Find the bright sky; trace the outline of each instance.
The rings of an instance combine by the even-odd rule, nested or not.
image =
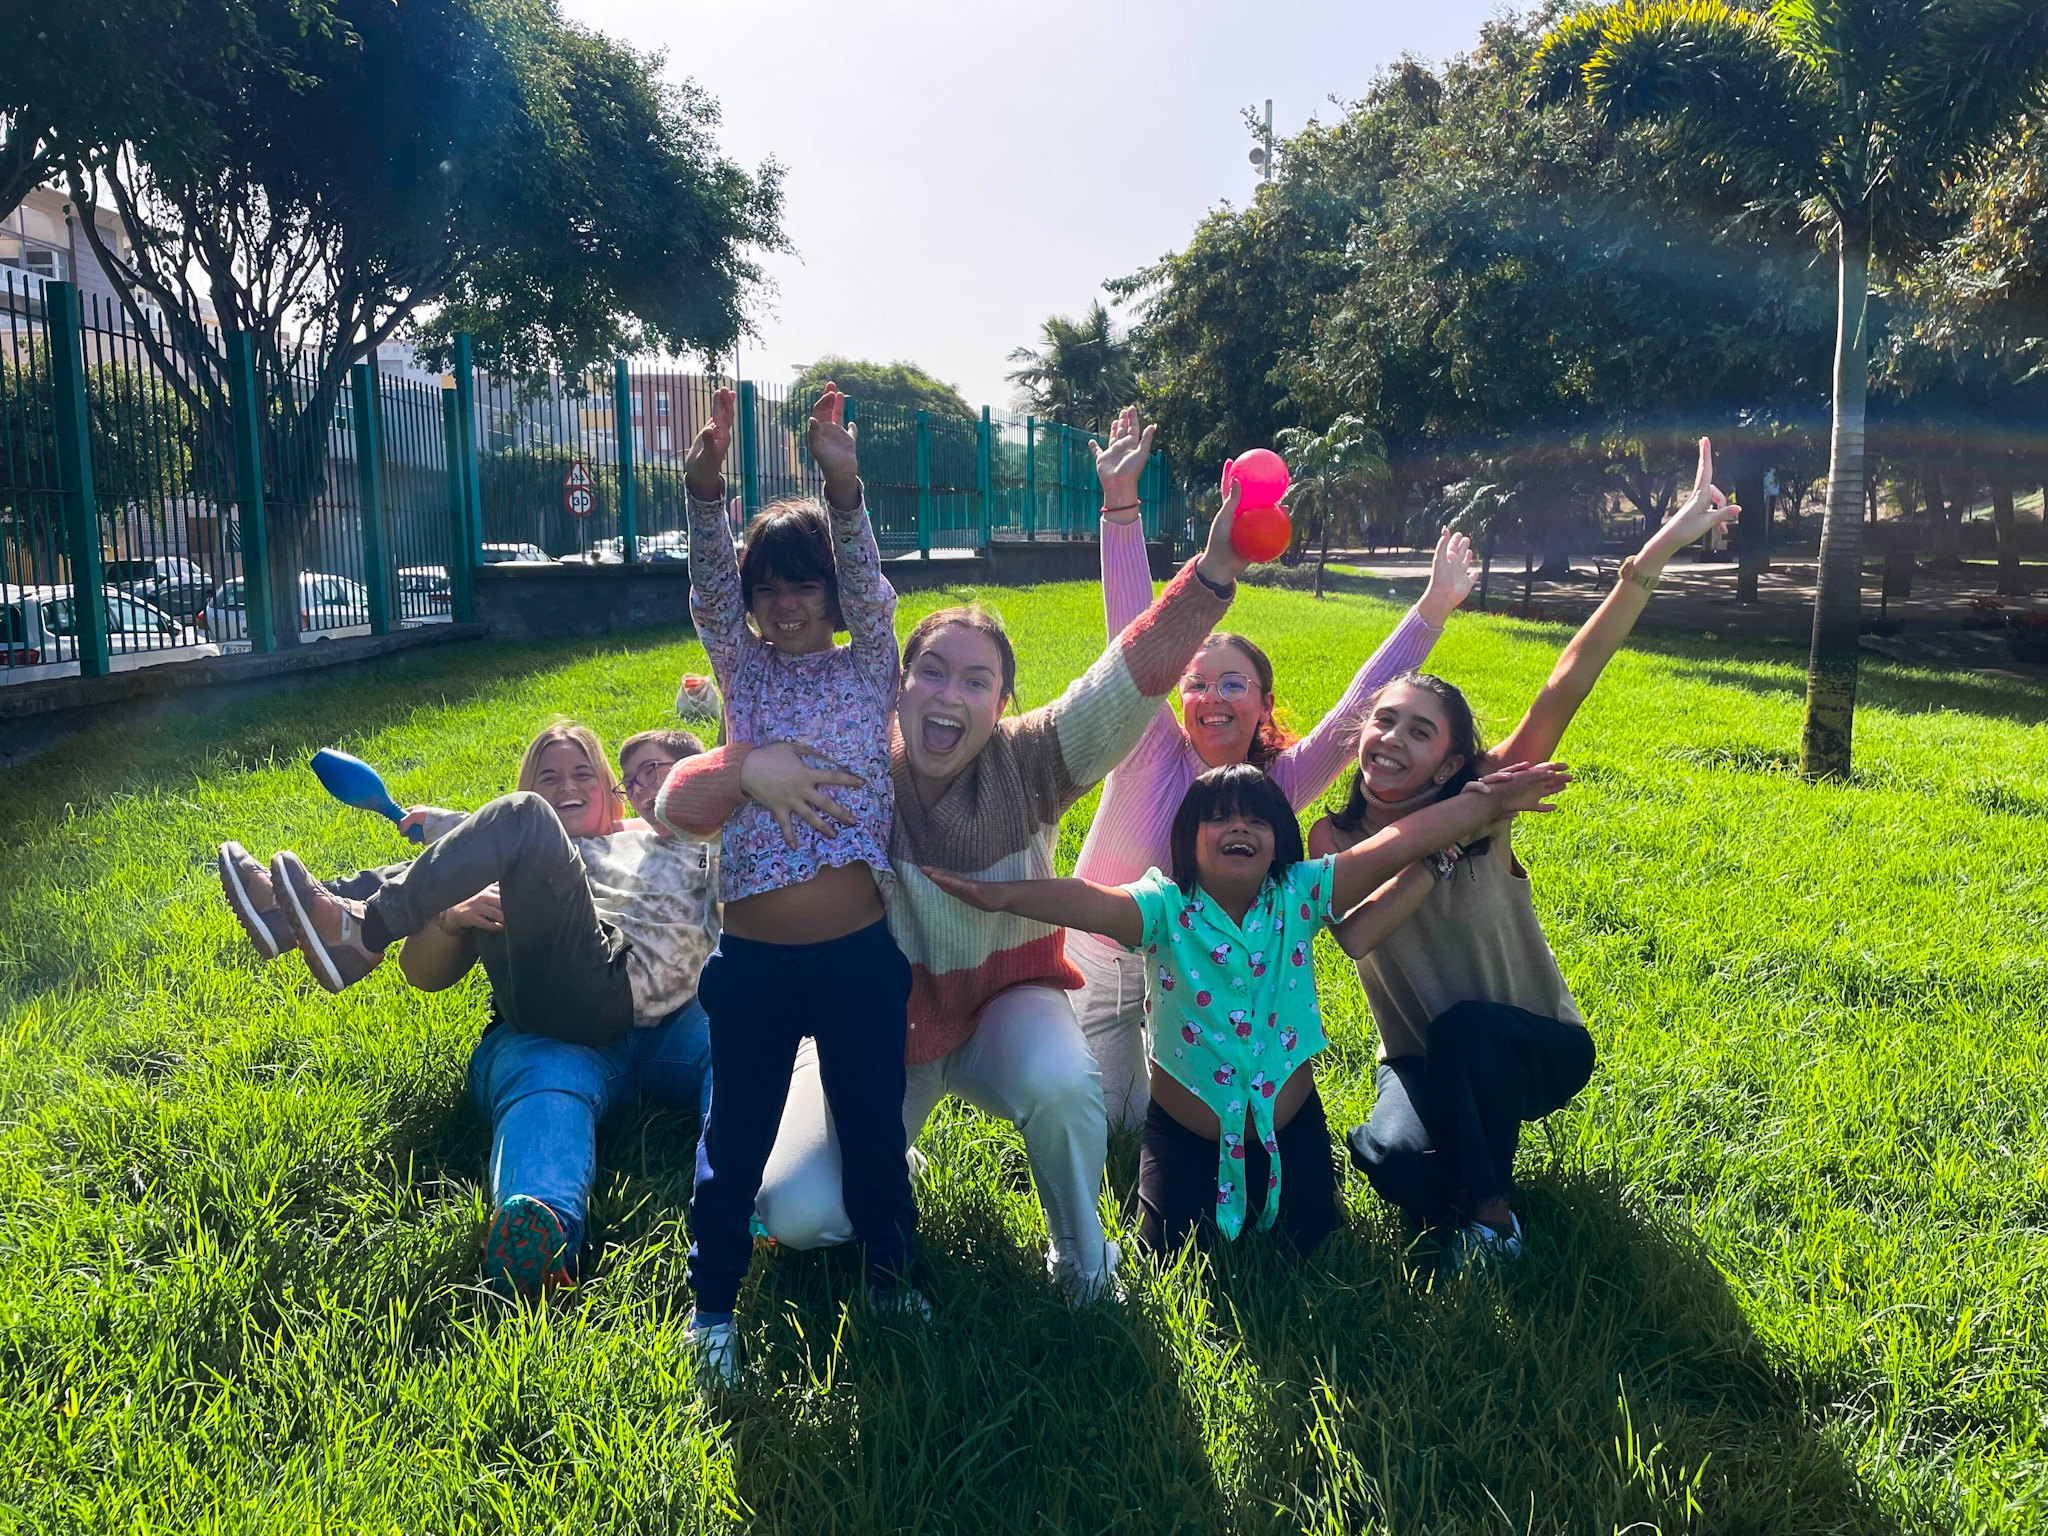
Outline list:
[[[740,361],[745,376],[780,384],[821,353],[915,362],[960,388],[971,404],[1008,405],[1009,351],[1033,342],[1047,314],[1080,314],[1102,284],[1181,246],[1205,210],[1247,200],[1256,180],[1240,110],[1273,99],[1276,136],[1340,115],[1327,98],[1360,96],[1378,69],[1408,52],[1433,61],[1468,48],[1498,0],[1264,0],[1225,6],[1217,0],[1043,0],[1002,6],[983,0],[782,0],[564,0],[569,15],[638,47],[666,49],[671,74],[693,77],[722,103],[724,149],[749,167],[772,155],[786,167],[786,227],[796,250],[767,263],[776,288]]]

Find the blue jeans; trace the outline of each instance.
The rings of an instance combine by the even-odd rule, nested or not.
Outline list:
[[[596,1131],[608,1113],[638,1100],[666,1107],[698,1107],[700,1135],[711,1097],[709,1024],[703,1008],[694,1000],[650,1027],[631,1029],[609,1045],[592,1047],[500,1026],[487,1032],[474,1049],[469,1068],[469,1087],[492,1122],[491,1193],[494,1207],[519,1194],[543,1201],[562,1220],[573,1244],[579,1243],[595,1171]]]

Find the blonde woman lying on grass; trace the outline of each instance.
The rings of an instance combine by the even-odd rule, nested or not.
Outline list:
[[[566,720],[541,731],[524,752],[515,790],[468,814],[414,806],[400,826],[420,825],[430,840],[418,859],[322,883],[287,849],[264,865],[233,841],[221,845],[217,866],[227,900],[260,954],[273,959],[297,947],[324,988],[338,992],[371,974],[400,939],[399,967],[414,987],[437,992],[461,980],[481,961],[492,986],[492,1020],[471,1055],[468,1083],[494,1126],[490,1170],[494,1214],[484,1242],[487,1281],[502,1294],[532,1299],[575,1280],[595,1162],[596,1127],[609,1111],[638,1099],[705,1111],[710,1093],[708,1029],[696,996],[699,973],[719,939],[715,851],[700,842],[673,838],[646,819],[655,793],[676,763],[703,750],[696,736],[681,730],[653,730],[630,737],[619,752],[623,791],[596,735]],[[621,794],[637,815],[621,820]]]

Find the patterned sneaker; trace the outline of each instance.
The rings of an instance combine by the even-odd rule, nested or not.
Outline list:
[[[687,1329],[688,1345],[694,1357],[694,1368],[701,1387],[731,1387],[738,1381],[740,1370],[739,1347],[735,1323],[729,1317],[722,1321],[712,1321],[693,1315]]]
[[[517,1195],[508,1198],[495,1214],[484,1238],[485,1285],[505,1299],[538,1302],[555,1290],[572,1288],[576,1282],[573,1269],[575,1238],[551,1207],[532,1197]]]
[[[273,856],[270,873],[273,891],[313,975],[325,989],[336,994],[366,977],[384,960],[383,952],[366,949],[361,940],[362,904],[337,897],[316,882],[295,854],[286,849]]]
[[[295,946],[297,941],[277,903],[268,869],[249,854],[238,842],[228,841],[218,846],[217,871],[226,901],[252,943],[264,960],[274,960]]]
[[[1450,1266],[1453,1273],[1462,1273],[1470,1267],[1482,1271],[1501,1267],[1519,1258],[1523,1250],[1522,1233],[1518,1217],[1510,1212],[1511,1232],[1503,1233],[1486,1223],[1477,1221],[1466,1224],[1453,1235],[1450,1245]]]

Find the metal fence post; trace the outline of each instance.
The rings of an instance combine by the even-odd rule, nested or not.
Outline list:
[[[743,380],[738,384],[737,419],[740,459],[743,520],[750,524],[758,509],[759,500],[757,468],[755,417],[756,394],[753,383]]]
[[[59,486],[71,580],[74,652],[83,676],[102,676],[110,671],[107,613],[86,398],[82,324],[78,291],[73,283],[47,282],[43,290],[52,376]]]
[[[1036,455],[1036,428],[1035,417],[1026,415],[1026,506],[1027,511],[1026,534],[1027,540],[1035,540],[1037,516]]]
[[[993,493],[992,424],[990,407],[983,405],[977,427],[977,490],[980,509],[979,548],[984,554],[992,542],[993,516],[991,504]]]
[[[474,612],[470,561],[462,557],[468,542],[468,520],[460,466],[462,459],[462,438],[457,389],[445,386],[441,392],[442,416],[451,553],[448,571],[451,591],[451,616],[456,623],[473,622]]]
[[[232,441],[242,565],[244,630],[253,654],[273,653],[276,643],[263,480],[260,430],[261,404],[257,386],[253,338],[249,333],[236,331],[225,334]]]
[[[386,635],[399,627],[395,615],[395,574],[392,567],[391,542],[382,499],[382,441],[378,394],[378,374],[372,363],[365,361],[354,364],[351,376],[354,438],[357,467],[359,513],[363,545],[363,564],[371,630],[374,635]]]
[[[456,476],[463,507],[463,536],[452,557],[472,570],[481,563],[482,523],[480,475],[480,446],[478,441],[474,366],[472,340],[467,332],[458,332],[455,337],[454,379],[460,437],[458,458],[450,467]]]
[[[619,482],[618,510],[622,561],[629,566],[638,562],[637,504],[635,485],[634,434],[631,410],[631,384],[626,360],[620,359],[614,362],[614,398],[617,471]]]
[[[929,417],[928,410],[920,409],[916,413],[915,436],[916,511],[920,557],[929,558],[932,545],[932,510]]]

